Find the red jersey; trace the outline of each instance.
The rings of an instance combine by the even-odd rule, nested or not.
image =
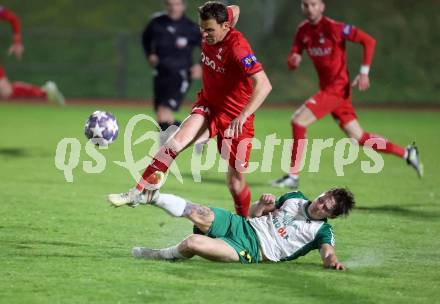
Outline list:
[[[210,110],[216,113],[221,113],[226,114],[229,118],[234,119],[238,116],[249,101],[253,91],[253,84],[249,77],[263,69],[261,64],[257,59],[249,44],[241,32],[232,27],[223,40],[215,45],[210,45],[203,41],[201,46],[202,76],[203,85],[199,95],[199,100],[209,105]]]
[[[350,93],[350,84],[346,61],[346,40],[362,43],[364,47],[364,52],[363,65],[370,65],[373,57],[375,42],[374,38],[354,27],[350,25],[335,21],[326,17],[322,17],[320,21],[314,25],[307,21],[300,24],[296,33],[290,54],[295,53],[302,54],[303,50],[306,50],[313,62],[319,76],[320,88],[323,91],[347,97]]]

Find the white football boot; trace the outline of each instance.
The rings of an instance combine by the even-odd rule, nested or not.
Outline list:
[[[141,204],[143,205],[150,204],[154,204],[157,199],[159,195],[159,190],[145,190],[141,192],[134,187],[127,192],[118,194],[109,194],[107,199],[110,204],[115,207],[120,207],[126,205],[130,207],[136,207]]]
[[[65,99],[63,95],[59,89],[58,88],[55,82],[51,81],[47,81],[42,87],[42,89],[46,92],[48,100],[51,102],[59,103],[58,104],[64,107],[65,103]]]
[[[424,172],[424,168],[419,156],[418,149],[415,145],[415,143],[413,143],[413,144],[406,147],[407,154],[406,157],[407,164],[413,167],[416,171],[420,179],[421,177],[422,179]]]
[[[141,259],[145,259],[158,260],[163,259],[159,254],[160,249],[151,249],[143,247],[134,247],[132,250],[132,256],[135,258]]]
[[[299,186],[299,179],[297,176],[296,178],[291,176],[287,174],[287,175],[284,176],[276,180],[271,182],[271,186],[280,188],[284,188],[297,189]]]
[[[110,204],[115,207],[120,207],[124,205],[127,205],[131,207],[136,207],[140,204],[149,204],[154,203],[157,199],[159,195],[158,189],[162,186],[165,180],[165,176],[163,172],[157,171],[147,178],[143,191],[139,191],[138,189],[134,188],[125,193],[113,194],[108,195],[107,199]]]

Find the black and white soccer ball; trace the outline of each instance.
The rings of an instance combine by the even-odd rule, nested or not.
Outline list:
[[[116,140],[118,136],[119,131],[119,127],[116,119],[114,115],[109,112],[101,111],[95,111],[89,117],[85,124],[84,131],[87,138],[91,140],[93,144],[101,146],[106,146],[110,144]]]

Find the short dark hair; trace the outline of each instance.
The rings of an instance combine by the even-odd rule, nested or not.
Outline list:
[[[332,212],[332,216],[336,217],[340,215],[344,215],[347,216],[354,206],[355,205],[354,196],[352,192],[347,189],[343,188],[333,188],[326,192],[328,193],[333,197],[336,203],[335,207]]]
[[[220,2],[216,1],[208,1],[203,5],[198,8],[199,16],[201,20],[205,21],[211,19],[215,19],[218,24],[221,24],[228,21],[228,13],[226,5]]]

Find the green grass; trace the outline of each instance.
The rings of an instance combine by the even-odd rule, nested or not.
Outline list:
[[[0,303],[239,303],[247,302],[278,303],[430,303],[439,296],[438,286],[440,213],[438,186],[440,182],[438,151],[440,147],[439,130],[440,112],[382,111],[359,111],[360,119],[366,129],[383,134],[399,143],[406,144],[416,140],[425,164],[426,175],[423,180],[417,179],[415,173],[402,160],[386,155],[384,170],[379,174],[367,175],[360,172],[360,161],[368,159],[364,155],[352,165],[347,166],[344,177],[336,177],[332,164],[333,152],[329,149],[323,153],[320,173],[303,173],[300,189],[311,197],[332,186],[349,186],[357,197],[357,207],[349,218],[330,221],[335,227],[338,257],[349,267],[345,272],[323,270],[317,252],[288,263],[251,265],[212,263],[198,258],[184,262],[137,261],[130,257],[130,249],[137,244],[160,247],[174,244],[191,232],[191,225],[182,219],[173,219],[160,210],[151,207],[132,209],[128,208],[112,209],[105,202],[105,195],[110,192],[127,190],[134,182],[128,172],[112,162],[123,159],[123,135],[107,150],[101,151],[107,159],[106,169],[101,174],[84,174],[81,161],[90,160],[82,148],[80,165],[74,171],[74,183],[66,183],[62,172],[54,167],[55,146],[63,137],[77,137],[84,146],[83,123],[96,106],[70,106],[63,109],[43,106],[0,104],[0,196]],[[170,176],[162,191],[178,194],[194,201],[232,209],[231,199],[224,184],[224,174],[213,169],[202,174],[203,182],[199,184],[192,181],[189,165],[190,152],[184,152],[177,162],[184,178],[183,185]],[[291,111],[266,109],[257,114],[256,133],[260,139],[273,132],[286,139],[290,136],[289,117]],[[271,191],[280,196],[284,191],[267,187],[267,181],[279,176],[279,149],[277,149],[272,173],[254,172],[247,177],[255,200],[260,193]],[[309,128],[308,136],[323,138],[343,135],[329,117]],[[108,107],[119,119],[122,133],[129,118],[143,111],[151,113],[149,109]],[[150,147],[148,142],[135,148],[136,159],[140,159]],[[261,151],[255,150],[252,158],[255,162],[261,158]],[[137,133],[141,134],[147,127],[139,127]]]

